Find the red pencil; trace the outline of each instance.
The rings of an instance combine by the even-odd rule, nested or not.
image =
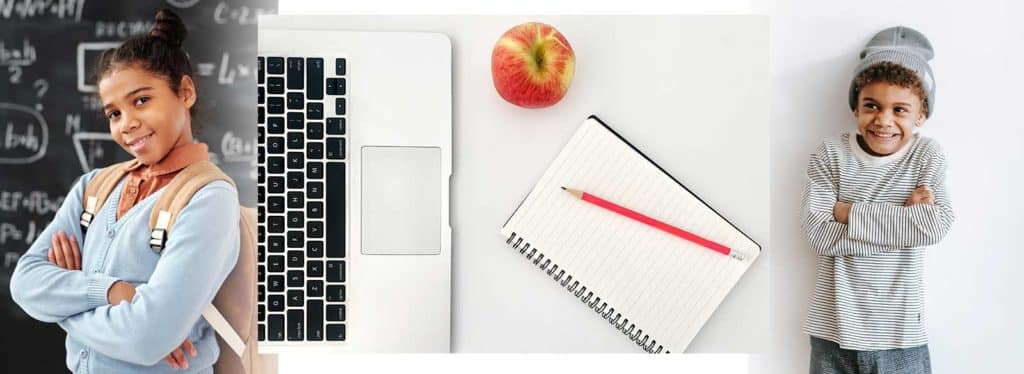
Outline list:
[[[744,256],[733,252],[730,248],[687,231],[673,226],[611,202],[591,194],[578,190],[567,188],[563,186],[562,189],[582,200],[640,222],[660,230],[689,241],[714,251],[737,259],[742,261]]]

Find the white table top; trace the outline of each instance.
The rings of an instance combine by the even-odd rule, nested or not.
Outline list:
[[[454,48],[454,174],[452,188],[453,263],[452,351],[458,352],[641,352],[638,348],[598,317],[506,246],[498,229],[578,126],[589,114],[596,114],[764,247],[764,252],[689,347],[688,352],[764,352],[768,338],[768,175],[768,22],[766,17],[472,16],[338,16],[330,22],[355,30],[433,31],[450,35]],[[529,20],[554,24],[566,37],[576,52],[577,67],[572,86],[563,101],[547,109],[520,109],[500,99],[493,86],[489,61],[495,41],[510,27]],[[282,370],[289,366],[287,357],[282,357]]]

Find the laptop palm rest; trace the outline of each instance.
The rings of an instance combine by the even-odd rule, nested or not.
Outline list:
[[[364,255],[435,255],[440,253],[441,215],[441,153],[439,147],[363,146],[361,152],[361,250]]]

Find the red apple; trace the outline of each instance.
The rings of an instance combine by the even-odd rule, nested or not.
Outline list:
[[[543,23],[531,22],[516,26],[504,33],[495,45],[492,55],[492,76],[495,87],[501,97],[512,104],[526,108],[544,108],[559,102],[565,95],[571,83],[575,68],[575,53],[565,37],[553,27]]]

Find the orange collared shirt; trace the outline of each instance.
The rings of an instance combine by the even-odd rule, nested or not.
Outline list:
[[[168,184],[178,172],[191,164],[209,159],[208,146],[202,143],[192,143],[172,149],[162,160],[153,165],[144,165],[136,158],[128,168],[129,172],[117,209],[117,219],[121,218],[125,213],[139,202]]]

